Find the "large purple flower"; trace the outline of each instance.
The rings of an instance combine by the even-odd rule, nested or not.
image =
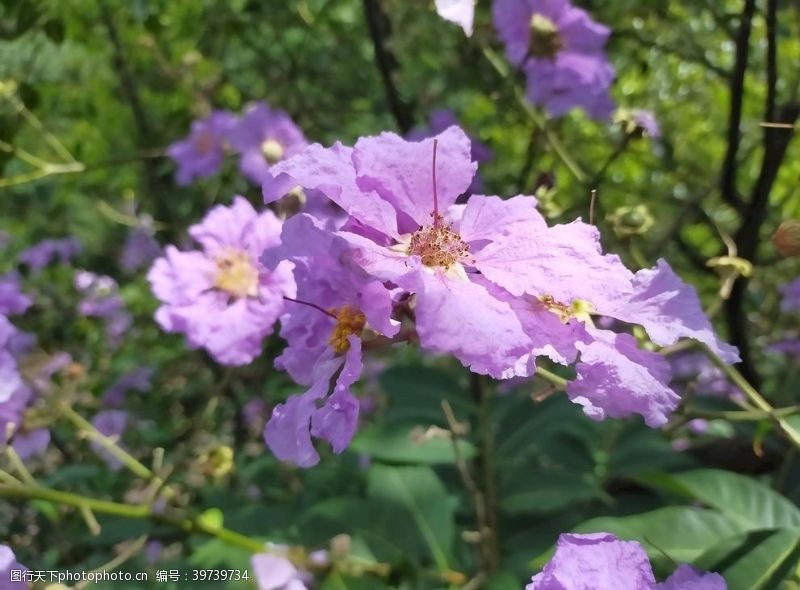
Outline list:
[[[208,177],[216,173],[222,164],[225,154],[225,146],[229,139],[229,135],[236,124],[236,115],[226,111],[214,111],[205,119],[194,121],[191,126],[190,134],[185,138],[170,145],[167,151],[168,156],[177,164],[176,180],[178,184],[185,185],[191,184],[195,179]]]
[[[550,114],[557,117],[574,108],[582,108],[594,119],[607,119],[615,107],[608,91],[615,75],[614,68],[609,62],[604,50],[610,31],[606,26],[594,22],[584,10],[572,6],[568,0],[495,0],[493,7],[494,21],[500,36],[506,45],[507,54],[511,62],[525,71],[528,81],[528,97],[533,103],[544,106]]]
[[[17,562],[14,552],[7,545],[0,545],[0,589],[5,590],[27,590],[28,586],[25,575],[29,569]]]
[[[293,155],[306,147],[308,143],[301,130],[283,110],[272,109],[266,102],[257,102],[249,106],[230,134],[231,146],[241,154],[240,171],[252,182],[260,185],[265,179],[271,165]]]
[[[454,202],[469,186],[475,171],[467,136],[454,126],[434,138],[412,143],[388,133],[359,140],[355,148],[311,146],[301,154],[273,167],[274,177],[264,185],[265,199],[274,200],[296,185],[323,192],[351,217],[328,241],[332,244],[347,243],[336,264],[343,270],[358,266],[370,279],[407,293],[421,347],[430,351],[453,355],[473,371],[501,378],[532,375],[535,356],[546,356],[557,363],[570,364],[580,358],[577,377],[566,392],[594,419],[641,414],[650,426],[663,425],[679,399],[668,387],[669,367],[660,355],[640,349],[631,336],[593,328],[590,315],[594,313],[643,326],[654,342],[665,347],[686,336],[705,343],[729,363],[739,359],[734,348],[718,341],[694,290],[679,279],[665,262],[635,274],[626,269],[617,256],[602,253],[597,229],[580,221],[549,227],[530,197],[499,198],[473,195],[463,207]],[[325,231],[318,225],[298,222],[293,228],[295,245],[314,240],[313,234]],[[321,342],[323,331],[307,336],[310,342]]]
[[[617,590],[623,587],[627,590],[726,590],[725,580],[717,574],[699,572],[687,565],[682,565],[662,584],[656,582],[647,554],[638,542],[621,540],[609,533],[592,533],[588,534],[562,534],[559,538],[555,554],[540,573],[535,574],[525,590]]]
[[[153,291],[162,304],[156,313],[156,321],[165,331],[185,333],[191,346],[205,348],[220,364],[241,365],[251,362],[260,352],[263,338],[272,332],[274,323],[283,311],[284,296],[294,296],[295,290],[290,261],[281,262],[270,272],[258,261],[263,251],[279,244],[281,223],[270,210],[259,214],[243,197],[235,197],[231,206],[217,206],[211,209],[201,223],[190,228],[189,233],[200,245],[202,250],[183,252],[172,246],[166,247],[165,256],[156,260],[148,274]]]

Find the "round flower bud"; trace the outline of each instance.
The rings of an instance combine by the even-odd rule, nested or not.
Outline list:
[[[786,220],[781,223],[772,238],[773,243],[780,254],[787,257],[795,257],[800,256],[800,220]]]
[[[654,219],[646,206],[641,204],[634,206],[628,206],[619,208],[607,218],[612,224],[613,231],[620,237],[626,237],[645,234],[654,224]]]

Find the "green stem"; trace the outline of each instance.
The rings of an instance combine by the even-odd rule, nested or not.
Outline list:
[[[478,430],[480,441],[480,451],[478,457],[478,463],[482,473],[483,495],[485,499],[486,518],[489,529],[486,534],[488,564],[486,564],[487,574],[496,571],[500,561],[499,536],[498,500],[494,470],[494,439],[492,429],[491,404],[491,392],[488,391],[486,376],[471,373],[472,396],[478,405]]]
[[[493,49],[479,42],[481,52],[497,73],[509,86],[512,90],[515,98],[527,116],[543,134],[547,142],[579,183],[584,184],[587,179],[587,175],[569,155],[564,146],[548,127],[546,118],[531,105],[523,92],[515,82],[511,72],[504,61],[497,54]]]
[[[703,345],[704,350],[712,363],[721,370],[732,383],[736,385],[755,406],[760,410],[764,412],[765,416],[773,420],[794,445],[800,448],[800,432],[788,422],[769,403],[744,377],[735,367],[727,364],[712,351],[707,346]]]
[[[94,512],[108,514],[124,518],[146,520],[169,525],[191,534],[200,534],[218,539],[227,544],[255,553],[264,551],[264,543],[231,530],[206,523],[197,517],[156,512],[150,505],[132,505],[83,496],[39,486],[9,484],[0,486],[0,497],[30,500],[34,499],[43,500],[80,509],[89,509]]]
[[[793,407],[779,408],[774,410],[771,414],[761,410],[727,411],[713,411],[689,409],[685,414],[687,418],[722,419],[733,421],[754,421],[768,419],[775,417],[787,417],[795,414],[800,413],[800,406],[791,406]]]
[[[550,382],[554,386],[560,389],[565,389],[568,383],[568,380],[542,367],[536,367],[536,376],[540,377]]]

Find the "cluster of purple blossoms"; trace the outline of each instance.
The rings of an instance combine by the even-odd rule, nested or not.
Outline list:
[[[24,575],[29,569],[22,565],[17,560],[13,550],[8,546],[0,544],[0,589],[5,590],[28,590],[28,584],[25,580]]]
[[[725,581],[719,574],[699,572],[687,564],[680,565],[670,577],[662,583],[656,582],[647,554],[638,542],[621,540],[609,533],[593,533],[589,534],[562,534],[559,538],[554,556],[526,587],[527,590],[618,590],[624,581],[624,588],[632,590],[727,590]]]
[[[24,424],[24,413],[36,396],[39,383],[29,383],[20,372],[18,359],[25,354],[33,344],[35,339],[17,329],[7,317],[23,313],[31,306],[32,300],[22,292],[20,277],[15,272],[0,277],[0,448],[6,445],[10,438],[12,446],[19,456],[25,459],[43,450],[48,445],[50,437],[48,430],[43,428],[28,430]],[[59,368],[58,363],[51,363],[50,366],[43,367],[36,376],[36,381],[46,381],[51,373]]]
[[[71,237],[59,239],[46,239],[34,245],[20,253],[19,258],[20,262],[27,266],[33,273],[37,273],[47,266],[56,261],[62,264],[67,264],[79,254],[82,248],[81,242],[77,238]]]
[[[323,193],[344,211],[348,219],[337,229],[305,213],[290,218],[283,226],[279,245],[262,256],[263,265],[274,272],[289,260],[293,264],[297,293],[281,318],[281,333],[289,345],[276,364],[309,390],[276,407],[265,431],[266,442],[279,458],[307,467],[320,460],[310,437],[325,439],[340,453],[355,432],[359,405],[349,390],[361,373],[362,342],[413,339],[429,352],[453,355],[472,371],[501,379],[533,376],[539,355],[563,365],[575,365],[577,376],[567,385],[567,394],[592,419],[641,415],[650,427],[663,426],[680,399],[670,387],[671,369],[663,356],[640,347],[631,334],[595,327],[593,313],[643,327],[653,343],[665,347],[687,337],[703,342],[728,363],[739,360],[736,349],[718,340],[693,288],[681,281],[663,259],[654,268],[631,273],[616,255],[602,254],[597,228],[579,221],[550,227],[537,209],[535,198],[522,196],[506,199],[473,194],[463,206],[455,201],[469,189],[476,171],[468,136],[455,126],[433,138],[413,143],[390,133],[362,138],[351,148],[338,143],[329,148],[314,144],[298,155],[273,166],[270,179],[264,184],[265,201],[272,202],[296,187]]]
[[[100,318],[105,324],[105,331],[109,344],[116,348],[121,344],[124,336],[132,324],[132,316],[126,311],[124,301],[119,293],[119,287],[115,280],[110,277],[96,274],[83,270],[75,272],[74,285],[81,297],[78,307],[79,312],[82,316]]]
[[[258,261],[263,252],[279,244],[282,223],[271,211],[258,213],[244,197],[235,197],[231,206],[216,206],[209,211],[201,223],[190,227],[189,234],[201,245],[201,250],[181,251],[173,246],[168,246],[163,257],[157,259],[148,273],[148,279],[156,296],[162,304],[156,312],[156,320],[165,331],[185,334],[191,347],[204,347],[220,364],[241,365],[251,362],[261,351],[262,340],[272,332],[274,324],[283,310],[284,297],[296,294],[291,263],[285,260],[270,271]]]
[[[248,106],[241,118],[227,111],[215,111],[206,118],[193,122],[189,136],[171,145],[168,149],[168,154],[176,163],[178,167],[176,178],[179,184],[187,185],[199,178],[209,177],[218,171],[229,148],[240,155],[240,171],[252,182],[256,184],[263,182],[270,166],[304,148],[307,142],[301,130],[284,111],[273,109],[265,102],[258,102]]]
[[[552,116],[559,117],[574,108],[582,108],[593,118],[605,121],[612,113],[615,106],[608,92],[616,74],[604,51],[610,32],[608,27],[594,22],[584,10],[572,6],[568,0],[494,0],[493,17],[499,36],[505,44],[508,60],[525,72],[527,79],[527,93],[530,101],[545,108]]]

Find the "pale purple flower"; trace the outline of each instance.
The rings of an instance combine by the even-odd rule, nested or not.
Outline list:
[[[779,289],[782,295],[781,308],[784,312],[800,312],[800,277],[788,283],[783,285]]]
[[[277,245],[280,240],[281,222],[271,211],[258,212],[242,197],[235,197],[231,206],[218,205],[211,209],[200,224],[191,227],[189,233],[201,246],[202,250],[180,251],[172,245],[166,248],[164,257],[157,259],[147,275],[153,291],[162,304],[156,312],[156,320],[165,331],[185,334],[191,347],[204,347],[218,362],[228,365],[243,365],[252,361],[260,352],[263,339],[272,332],[274,323],[284,310],[284,296],[294,296],[295,290],[290,261],[281,262],[272,270],[267,270],[258,259],[264,251]]]
[[[647,554],[638,542],[621,540],[609,533],[572,534],[566,533],[559,536],[555,554],[540,573],[535,574],[525,590],[618,590],[623,587],[627,590],[726,590],[726,584],[720,575],[711,573],[701,573],[686,565],[681,565],[670,578],[660,584],[656,582]]]
[[[267,553],[259,553],[250,558],[258,590],[307,590],[306,582],[308,575],[300,571],[285,557]]]
[[[21,278],[19,274],[15,272],[10,272],[0,276],[0,314],[5,316],[19,314],[25,312],[32,304],[32,299],[27,295],[22,292]]]
[[[435,7],[437,12],[441,18],[459,25],[464,31],[467,36],[471,36],[473,32],[473,28],[475,7],[475,0],[435,0]]]
[[[121,259],[121,266],[125,272],[131,273],[148,266],[162,253],[161,246],[155,238],[150,230],[142,227],[138,227],[133,229],[129,232],[124,244]]]
[[[433,177],[434,139],[411,143],[389,133],[359,140],[355,148],[310,146],[306,151],[273,167],[273,177],[263,186],[266,201],[274,200],[296,185],[323,192],[351,217],[337,232],[301,220],[291,225],[292,248],[317,241],[326,232],[341,269],[350,274],[357,266],[372,280],[411,295],[419,344],[426,350],[453,355],[473,371],[501,378],[532,375],[535,356],[546,356],[558,363],[571,364],[580,356],[577,378],[567,392],[594,419],[641,414],[651,426],[663,425],[679,399],[668,387],[669,367],[660,356],[639,349],[633,337],[590,328],[590,312],[643,326],[654,342],[665,347],[686,336],[705,343],[728,363],[738,360],[737,350],[719,341],[701,307],[696,291],[678,278],[663,260],[655,268],[631,273],[615,255],[603,255],[597,229],[580,221],[549,227],[530,197],[499,198],[473,195],[463,207],[454,203],[468,189],[475,172],[467,136],[454,126],[436,137],[436,186]],[[310,309],[328,325],[318,328],[306,320],[296,320],[307,349],[323,347],[331,321]],[[287,356],[279,362],[301,384],[315,381],[309,375],[316,353],[296,359]],[[314,404],[296,402],[290,409],[305,424]],[[324,309],[331,305],[327,297],[311,300]],[[324,276],[324,266],[311,267]],[[291,327],[293,307],[286,324]]]
[[[170,145],[167,151],[168,156],[177,164],[176,182],[181,185],[191,184],[195,179],[208,177],[216,173],[222,164],[225,156],[225,148],[230,133],[236,124],[237,120],[235,115],[226,111],[214,111],[205,119],[194,121],[191,126],[191,131],[187,137]]]
[[[28,568],[20,564],[16,559],[14,552],[7,545],[0,545],[0,590],[27,590],[28,584],[25,580],[25,574],[28,570]]]
[[[250,104],[230,134],[231,145],[241,155],[240,169],[244,176],[252,182],[260,185],[266,178],[271,165],[297,153],[308,145],[303,133],[286,112],[272,108],[264,101]]]
[[[728,380],[723,371],[713,364],[709,359],[707,355],[699,351],[684,351],[670,355],[669,360],[673,375],[671,386],[679,391],[687,392],[691,390],[695,395],[736,399],[743,398],[743,393],[733,384]]]
[[[115,280],[110,277],[96,274],[81,269],[75,274],[74,283],[76,288],[82,296],[77,309],[82,316],[99,318],[104,321],[106,335],[111,346],[117,347],[132,324],[134,318],[125,310],[125,302],[119,294],[119,288]]]
[[[661,130],[657,119],[652,111],[641,109],[635,109],[631,112],[633,121],[637,128],[641,130],[644,135],[651,138],[657,138],[661,136]]]
[[[127,393],[132,391],[143,393],[149,390],[152,385],[151,380],[154,372],[151,367],[140,367],[122,374],[102,395],[103,404],[108,407],[118,407],[123,405]]]
[[[81,252],[82,245],[78,239],[73,237],[58,239],[46,239],[34,245],[20,253],[19,260],[30,268],[32,272],[37,273],[47,266],[56,261],[62,264],[67,264]]]
[[[607,119],[615,107],[608,91],[616,73],[605,53],[605,46],[610,33],[608,27],[594,22],[584,10],[572,6],[568,0],[495,0],[493,7],[494,22],[500,37],[505,44],[509,60],[524,71],[528,79],[527,94],[532,103],[543,106],[552,116],[559,117],[574,108],[582,108],[594,119]]]
[[[686,564],[681,564],[675,571],[665,582],[657,585],[658,590],[726,590],[727,586],[723,577],[716,573],[701,572]]]
[[[129,417],[127,412],[119,410],[104,410],[95,415],[90,423],[102,434],[113,441],[116,446],[121,446],[119,442],[123,434],[128,427]],[[89,444],[92,449],[107,465],[111,469],[115,471],[119,470],[122,466],[122,462],[108,450],[106,446],[97,441],[93,441]]]

